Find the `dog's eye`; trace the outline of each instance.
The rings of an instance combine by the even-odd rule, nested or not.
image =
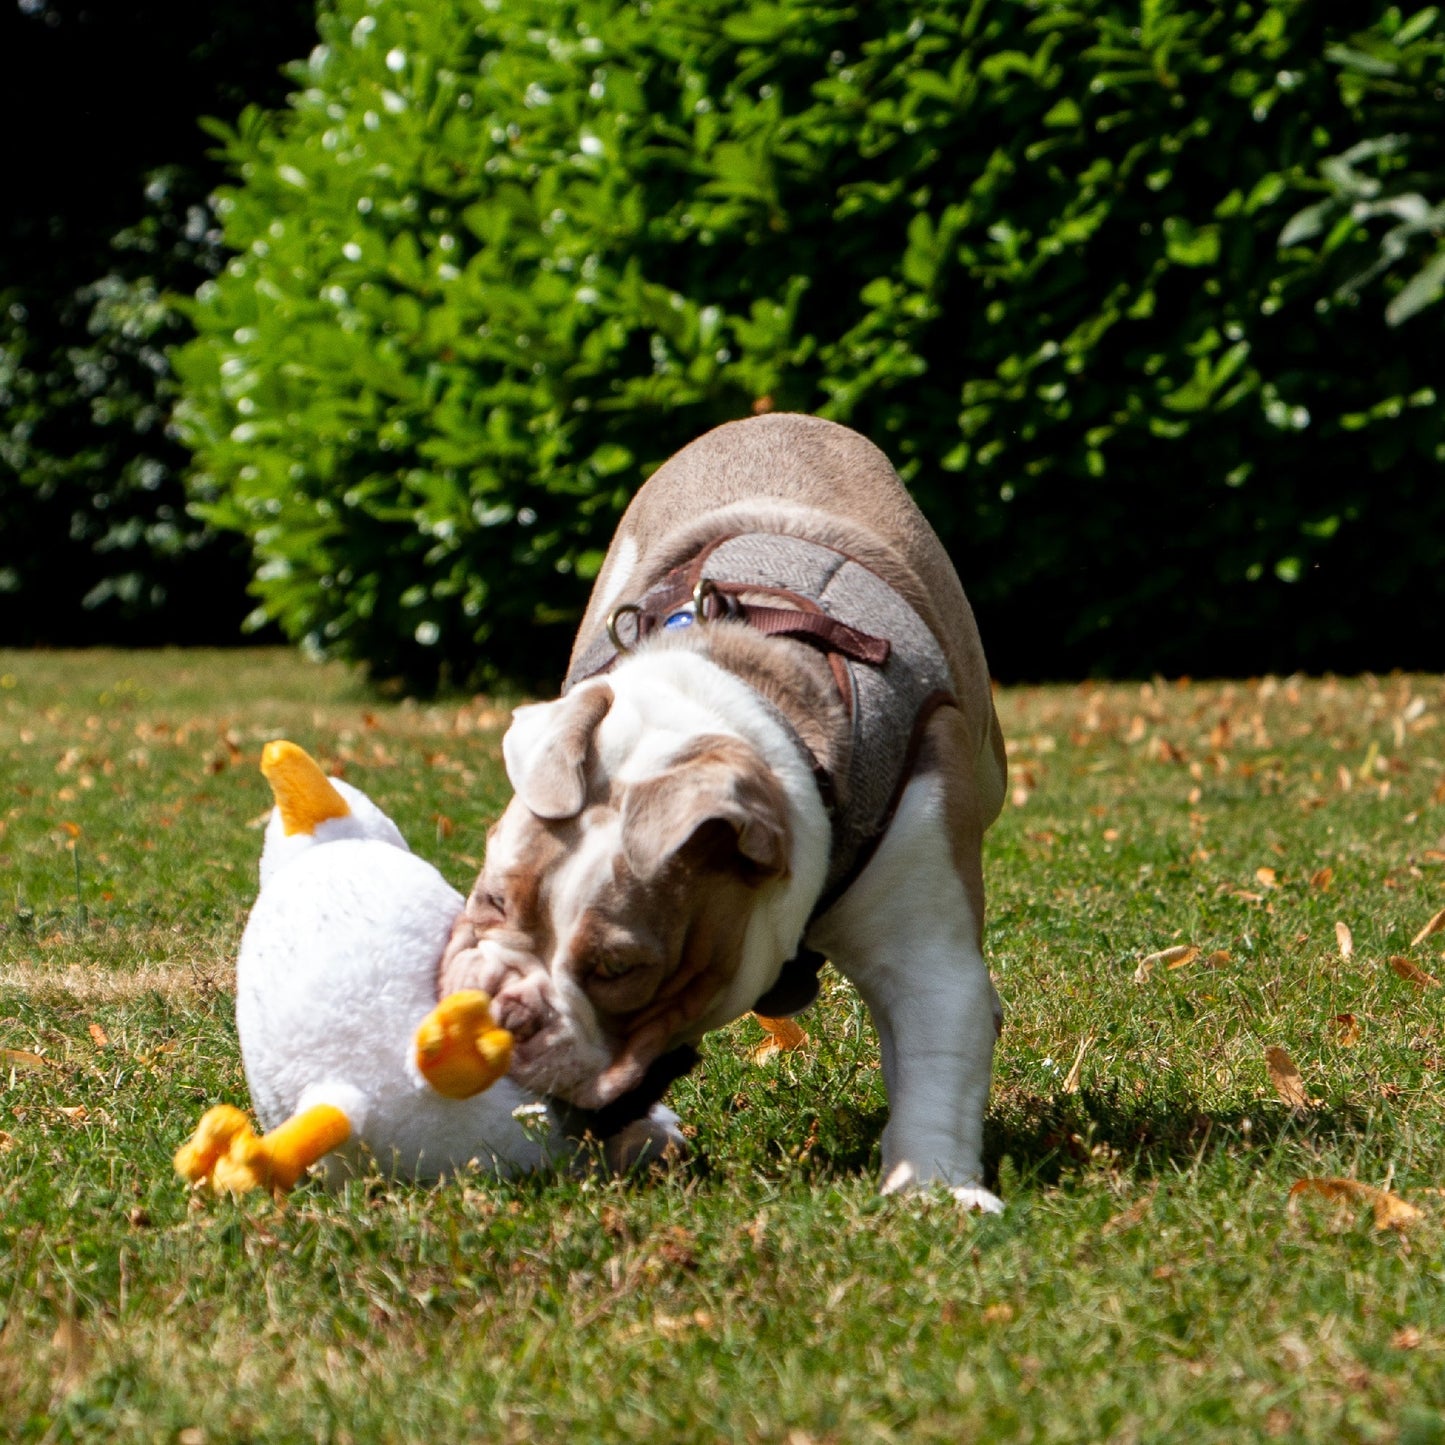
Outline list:
[[[622,956],[607,956],[594,960],[593,965],[593,972],[596,977],[610,980],[620,978],[634,971],[643,965],[643,960]]]
[[[480,896],[480,900],[485,910],[495,913],[504,919],[506,915],[505,896],[499,891],[489,891],[483,892]]]

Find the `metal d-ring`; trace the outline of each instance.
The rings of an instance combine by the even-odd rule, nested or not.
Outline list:
[[[721,594],[715,582],[709,578],[701,578],[697,583],[693,591],[692,598],[693,609],[695,618],[698,622],[709,620],[706,610],[706,601],[711,597],[721,598]]]
[[[620,653],[630,652],[635,645],[636,638],[631,642],[624,642],[619,632],[619,623],[622,617],[630,614],[635,616],[640,620],[643,610],[637,603],[622,603],[612,609],[606,620],[606,629],[609,639],[616,650]]]

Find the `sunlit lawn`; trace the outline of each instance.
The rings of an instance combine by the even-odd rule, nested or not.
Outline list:
[[[1445,901],[1445,685],[1438,677],[1004,689],[998,700],[1013,755],[1012,798],[988,846],[989,950],[1008,1012],[989,1123],[989,1162],[1009,1211],[983,1220],[933,1199],[879,1201],[874,1176],[885,1105],[873,1036],[850,989],[831,979],[802,1053],[754,1066],[750,1021],[716,1037],[672,1100],[696,1131],[692,1164],[641,1184],[465,1179],[432,1191],[373,1182],[336,1198],[305,1185],[284,1205],[191,1198],[170,1172],[170,1152],[209,1102],[246,1102],[232,1018],[232,957],[251,897],[267,795],[254,763],[266,738],[289,735],[376,797],[422,852],[465,888],[506,791],[497,756],[507,705],[482,699],[415,705],[381,701],[340,669],[259,652],[0,654],[0,1436],[28,1440],[943,1440],[1445,1440],[1445,1112],[1440,1097],[1445,932],[1412,942]],[[1309,1177],[1382,1185],[1421,1212],[1401,1229],[1375,1230],[1371,1208],[1289,1191]]]

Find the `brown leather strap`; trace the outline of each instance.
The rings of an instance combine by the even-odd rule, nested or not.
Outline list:
[[[749,626],[766,635],[788,637],[821,645],[827,651],[840,653],[857,661],[876,666],[886,664],[892,645],[887,639],[872,636],[821,613],[803,611],[793,608],[740,604],[737,616]]]

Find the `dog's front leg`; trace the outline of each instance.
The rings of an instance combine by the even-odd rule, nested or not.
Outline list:
[[[942,1184],[961,1202],[992,1213],[1003,1208],[1001,1201],[982,1186],[981,1147],[1000,1006],[978,943],[981,884],[971,890],[960,875],[957,819],[950,819],[945,779],[937,772],[918,775],[909,783],[889,832],[863,874],[814,930],[808,942],[826,954],[859,989],[877,1028],[891,1115],[882,1139],[884,1193]]]

